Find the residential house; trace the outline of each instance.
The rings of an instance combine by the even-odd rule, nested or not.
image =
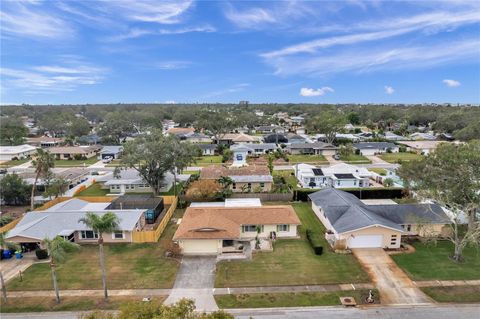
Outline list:
[[[332,165],[332,166],[320,168],[309,164],[298,164],[294,166],[294,172],[296,177],[302,188],[327,188],[331,187],[336,188],[365,188],[370,186],[369,180],[372,176],[372,173],[365,168],[343,163]]]
[[[65,146],[63,147],[53,147],[49,148],[49,152],[54,155],[56,160],[65,160],[82,159],[80,158],[87,159],[96,156],[97,152],[99,151],[100,147],[96,146]]]
[[[297,143],[286,146],[286,151],[291,154],[299,154],[320,155],[335,155],[338,149],[339,148],[329,143],[319,142],[312,143]]]
[[[347,134],[337,133],[335,137],[338,141],[338,139],[343,140],[348,140],[354,142],[358,142],[362,139],[361,138],[353,134]],[[327,142],[327,138],[326,138],[325,134],[316,134],[315,137],[316,140],[319,141]]]
[[[98,144],[102,142],[102,138],[96,134],[92,134],[88,135],[84,135],[76,139],[76,142],[82,145],[94,145]]]
[[[399,151],[399,147],[395,144],[390,142],[359,142],[361,143],[357,143],[353,144],[353,148],[359,151],[361,155],[365,155],[366,156],[379,154],[388,152],[392,152],[395,153]]]
[[[0,146],[0,161],[7,161],[19,159],[23,159],[28,158],[32,156],[37,153],[37,148],[30,145],[24,144],[23,145],[11,146]]]
[[[436,138],[434,135],[427,133],[417,132],[410,135],[410,139],[415,140],[436,140]]]
[[[286,129],[280,126],[274,125],[265,125],[263,126],[259,126],[255,128],[255,131],[258,133],[265,134],[278,133],[282,133],[282,134],[286,132]]]
[[[200,179],[211,179],[218,180],[221,176],[229,177],[234,181],[230,188],[233,192],[267,192],[271,191],[273,184],[273,178],[270,173],[269,169],[265,166],[255,165],[239,167],[228,167],[220,165],[212,165],[202,168],[200,174]]]
[[[167,130],[166,129],[166,134],[169,135],[177,135],[181,134],[194,133],[195,129],[196,128],[190,127],[185,127],[187,128],[181,127],[173,127]]]
[[[397,141],[406,140],[407,138],[403,136],[398,135],[392,132],[388,132],[388,131],[384,133],[384,138],[391,141]]]
[[[64,139],[62,138],[57,138],[46,136],[42,136],[40,137],[33,137],[27,138],[27,139],[26,143],[30,145],[34,146],[38,148],[47,148],[59,146],[64,143]]]
[[[119,176],[116,177],[112,174],[110,174],[104,178],[99,178],[98,182],[104,182],[102,186],[103,189],[110,189],[110,193],[114,194],[137,193],[146,193],[153,192],[150,186],[140,175],[137,170],[133,169],[124,169],[119,171]],[[173,175],[170,173],[166,173],[164,177],[163,186],[160,190],[160,192],[166,192],[172,187],[173,183]]]
[[[288,140],[285,134],[275,133],[265,136],[263,139],[265,143],[281,144],[285,144],[288,143]]]
[[[215,152],[218,146],[219,145],[213,144],[199,144],[197,145],[201,151],[203,156],[208,156],[215,155]]]
[[[145,213],[146,209],[106,209],[111,203],[106,201],[104,202],[90,202],[74,198],[57,204],[45,210],[26,213],[21,220],[14,228],[9,231],[6,240],[21,244],[33,244],[40,245],[44,238],[53,238],[60,236],[70,241],[81,244],[96,243],[99,235],[79,220],[85,218],[87,213],[93,213],[101,216],[108,212],[112,212],[116,214],[119,219],[118,230],[113,233],[103,233],[104,243],[127,243],[132,242],[132,232],[143,229],[145,225]]]
[[[123,152],[123,146],[117,146],[114,145],[110,146],[103,146],[103,147],[99,153],[99,158],[102,159],[110,157],[110,158],[114,159],[118,159],[122,156]]]
[[[286,137],[288,141],[289,144],[300,144],[310,142],[307,137],[303,136],[293,133],[287,133]]]
[[[81,168],[70,168],[63,170],[59,171],[55,171],[52,176],[52,179],[63,179],[68,183],[67,188],[70,189],[80,184],[88,179],[90,173],[88,170]],[[33,185],[36,177],[36,173],[27,171],[17,173],[28,185]],[[42,177],[38,178],[36,183],[37,191],[41,193],[45,191],[45,188],[49,181]]]
[[[400,248],[402,235],[442,236],[448,233],[446,225],[451,224],[450,220],[441,207],[435,204],[375,205],[367,205],[352,194],[333,188],[328,188],[309,195],[313,210],[327,230],[326,238],[332,247],[340,249],[365,248],[380,248],[395,249]]]
[[[244,144],[255,143],[259,142],[259,138],[254,136],[252,136],[242,133],[226,133],[228,134],[221,135],[215,142],[218,144],[230,145],[237,144]]]
[[[230,146],[230,150],[234,151],[239,149],[240,148],[246,149],[247,153],[247,155],[258,155],[267,154],[276,150],[277,149],[277,145],[273,143],[258,143],[254,144],[237,144]]]
[[[247,253],[256,247],[257,238],[261,242],[260,249],[265,246],[271,249],[271,242],[277,238],[297,238],[297,228],[301,223],[293,208],[287,205],[252,207],[235,207],[217,206],[206,204],[199,207],[191,206],[187,208],[179,226],[172,239],[177,242],[185,255],[218,255],[236,253]]]
[[[447,143],[449,142],[441,141],[402,141],[398,143],[401,144],[407,147],[407,151],[414,151],[420,154],[426,155],[433,151],[437,148],[439,144],[443,143]]]
[[[181,139],[179,140],[185,141],[196,144],[197,143],[211,143],[212,141],[211,137],[201,133],[193,132],[189,132],[187,133],[183,133],[175,134]]]

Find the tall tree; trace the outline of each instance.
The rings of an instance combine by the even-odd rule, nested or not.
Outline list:
[[[102,281],[104,292],[104,296],[106,300],[108,297],[105,261],[104,253],[104,249],[103,242],[104,244],[103,233],[112,233],[118,230],[120,221],[117,215],[111,212],[108,212],[102,215],[97,215],[93,213],[87,213],[85,217],[80,219],[79,221],[84,223],[88,227],[98,234],[99,256],[100,264],[102,275]]]
[[[131,135],[136,131],[132,123],[129,118],[129,114],[125,112],[113,112],[107,114],[104,122],[101,126],[99,133],[104,139],[109,140],[114,144],[118,145],[122,143],[126,137]]]
[[[174,192],[174,196],[178,195],[177,194],[176,184],[177,174],[179,171],[183,171],[189,165],[195,162],[195,159],[198,153],[199,148],[195,145],[185,142],[182,143],[177,137],[173,136],[168,136],[166,139],[165,155],[168,157],[167,162],[170,171],[174,177],[173,182]]]
[[[325,134],[325,139],[327,143],[333,143],[335,140],[336,134],[342,130],[347,122],[347,121],[344,115],[337,113],[333,111],[324,111],[320,115],[313,118],[306,123],[307,129],[312,132],[316,132],[318,133]]]
[[[35,160],[32,161],[32,164],[35,169],[35,178],[34,182],[32,186],[31,195],[31,210],[35,209],[34,208],[34,199],[36,186],[39,178],[47,176],[47,175],[54,166],[55,164],[54,156],[47,151],[38,148]]]
[[[19,119],[15,118],[8,118],[8,120],[0,120],[0,143],[3,145],[18,145],[23,144],[24,140],[28,133],[28,129]]]
[[[462,249],[468,244],[473,243],[478,245],[480,241],[480,225],[476,218],[480,205],[480,154],[480,141],[471,141],[473,142],[457,145],[450,143],[440,144],[435,151],[419,161],[404,163],[397,173],[406,182],[407,186],[416,191],[419,196],[436,201],[441,205],[448,208],[453,214],[453,226],[451,239],[455,246],[454,259],[458,261],[462,259]],[[464,233],[458,226],[461,222],[460,216],[464,213],[468,216],[468,229]]]
[[[53,284],[54,289],[57,303],[60,303],[60,297],[57,279],[56,269],[57,263],[63,262],[66,258],[67,253],[79,248],[80,246],[72,242],[68,241],[61,237],[58,236],[53,239],[46,238],[42,240],[42,244],[46,249],[50,258],[50,265]]]
[[[61,177],[57,177],[52,179],[46,185],[46,189],[44,195],[44,197],[48,197],[53,196],[56,198],[63,195],[68,189],[69,183],[70,182],[66,179]]]
[[[20,205],[28,203],[29,193],[29,185],[21,178],[17,174],[13,173],[14,174],[8,174],[3,177],[0,182],[0,187],[1,191],[0,194],[0,198],[6,203],[12,205]]]
[[[18,244],[6,240],[7,234],[7,232],[2,232],[4,233],[0,233],[0,248],[5,249],[18,249]],[[2,295],[5,302],[7,302],[7,293],[6,286],[3,275],[3,274],[0,268],[0,281],[2,288]]]
[[[202,128],[208,131],[213,135],[215,140],[217,141],[223,137],[227,133],[234,129],[236,125],[236,121],[228,112],[215,110],[207,110],[200,113],[197,125],[200,128]]]
[[[68,135],[73,138],[78,137],[89,134],[91,129],[88,120],[84,118],[80,117],[81,118],[76,118],[72,120],[69,124],[67,128]]]

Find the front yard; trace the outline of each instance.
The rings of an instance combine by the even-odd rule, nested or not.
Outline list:
[[[303,163],[315,165],[328,164],[328,162],[326,158],[322,155],[288,155],[288,160],[289,158],[288,164],[299,164]]]
[[[345,156],[340,155],[340,160],[351,164],[368,164],[372,162],[369,159],[362,155],[353,154],[349,154],[351,155]]]
[[[467,303],[480,303],[480,286],[453,286],[451,287],[429,287],[421,288],[423,292],[430,296],[433,299],[438,302],[444,302]]]
[[[420,243],[415,243],[414,246],[416,250],[415,253],[394,255],[392,257],[399,267],[400,267],[414,280],[476,280],[480,279],[480,249],[473,247],[469,247],[465,248],[464,253],[465,263],[455,263],[449,258],[453,253],[454,248],[452,243],[445,241],[440,241],[436,246],[432,244],[428,245]]]
[[[418,160],[422,158],[422,155],[415,153],[403,152],[399,152],[397,153],[384,153],[380,155],[378,155],[378,157],[387,162],[392,163],[397,163],[401,162],[406,161]]]
[[[305,228],[325,232],[323,227],[311,209],[307,202],[293,205],[303,225],[300,230],[301,239],[282,239],[275,242],[273,252],[263,252],[255,253],[251,261],[224,261],[217,264],[217,269],[215,287],[224,287],[261,286],[288,285],[309,285],[324,284],[369,282],[369,279],[353,255],[342,255],[331,252],[328,248],[328,244],[322,236],[319,240],[323,243],[324,251],[323,255],[318,256],[314,254],[312,249],[305,237]]]
[[[85,160],[55,160],[55,167],[80,167],[89,166],[99,161],[95,156]]]
[[[8,168],[20,165],[25,163],[31,160],[32,159],[23,159],[19,160],[13,160],[4,162],[0,164],[0,168]]]
[[[211,156],[206,156],[198,157],[196,158],[196,162],[191,165],[192,166],[207,166],[213,164],[221,164],[222,162],[222,156],[220,155],[213,155]]]

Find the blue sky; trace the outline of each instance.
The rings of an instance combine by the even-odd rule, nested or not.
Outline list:
[[[1,12],[1,103],[53,103],[204,102],[237,102],[244,99],[254,102],[369,103],[410,103],[427,102],[480,103],[480,2],[476,1],[266,1],[238,1],[226,2],[204,1],[148,1],[144,0],[84,1],[28,0],[2,1]]]

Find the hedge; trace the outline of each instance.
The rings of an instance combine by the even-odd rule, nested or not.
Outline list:
[[[315,254],[318,255],[322,255],[323,251],[323,246],[320,245],[321,241],[317,238],[322,235],[321,234],[317,232],[313,232],[312,230],[308,229],[306,231],[306,236],[308,241],[310,245],[313,249]]]
[[[402,198],[408,195],[408,193],[405,189],[397,187],[392,188],[362,188],[364,189],[356,188],[345,188],[340,190],[350,193],[354,195],[360,199],[383,199]],[[294,199],[297,201],[304,201],[304,202],[309,200],[308,195],[316,192],[319,190],[305,189],[294,190]]]

